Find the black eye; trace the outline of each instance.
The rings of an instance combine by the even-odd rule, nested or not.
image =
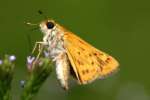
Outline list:
[[[48,29],[52,29],[54,27],[54,23],[52,22],[47,22],[46,25]]]

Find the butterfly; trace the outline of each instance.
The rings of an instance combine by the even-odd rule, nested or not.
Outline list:
[[[76,35],[70,31],[66,29],[53,20],[49,19],[42,21],[39,25],[40,29],[42,32],[44,36],[43,37],[43,41],[37,42],[35,43],[41,45],[45,47],[49,54],[49,57],[55,62],[56,68],[56,74],[59,81],[62,87],[67,90],[68,88],[68,80],[70,75],[74,75],[77,80],[79,84],[86,84],[91,82],[95,80],[95,79],[102,78],[109,75],[118,69],[119,64],[117,60],[113,57],[102,51],[97,49]]]

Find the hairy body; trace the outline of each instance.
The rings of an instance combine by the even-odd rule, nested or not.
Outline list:
[[[52,29],[51,30],[47,30],[47,25],[46,27],[45,22],[44,22],[40,24],[41,30],[44,34],[43,41],[43,45],[46,46],[47,49],[49,53],[49,55],[55,63],[56,65],[56,71],[57,77],[61,85],[64,89],[68,89],[68,84],[69,68],[70,70],[68,59],[65,48],[64,47],[64,43],[63,38],[64,32],[60,30],[57,29],[57,26],[56,26]]]

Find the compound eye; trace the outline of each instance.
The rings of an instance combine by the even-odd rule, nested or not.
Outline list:
[[[48,29],[51,29],[55,26],[53,22],[47,22],[46,25]]]

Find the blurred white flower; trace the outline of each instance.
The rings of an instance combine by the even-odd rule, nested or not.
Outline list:
[[[27,58],[27,63],[28,65],[32,64],[35,59],[35,57],[29,56]]]
[[[12,55],[10,56],[9,57],[9,61],[15,61],[16,60],[16,56]]]
[[[33,68],[32,67],[33,62],[35,59],[35,57],[29,56],[27,58],[27,67],[30,72]]]
[[[3,61],[1,59],[0,61],[0,65],[2,65]]]
[[[24,80],[20,80],[20,85],[23,89],[24,88],[26,81]]]

